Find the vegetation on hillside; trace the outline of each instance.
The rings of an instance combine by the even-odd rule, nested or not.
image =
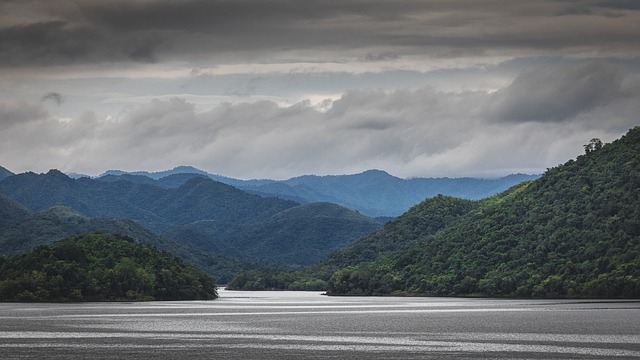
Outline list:
[[[230,282],[231,288],[244,289],[326,289],[329,295],[409,295],[454,296],[529,297],[546,298],[555,297],[640,298],[640,126],[612,144],[604,145],[596,138],[584,147],[586,154],[548,171],[538,180],[522,183],[501,194],[479,201],[467,201],[441,196],[428,199],[376,232],[333,254],[320,263],[300,272],[288,273],[250,271],[242,272]]]
[[[406,250],[394,256],[343,268],[335,272],[328,283],[327,293],[337,295],[372,295],[405,294],[447,296],[467,295],[476,296],[533,297],[585,297],[628,298],[640,297],[640,128],[636,128],[612,144],[586,149],[587,154],[547,171],[540,179],[519,187],[506,196],[486,201],[464,219],[434,236],[426,236]]]
[[[413,207],[404,215],[385,224],[383,229],[374,232],[350,245],[331,253],[325,260],[304,270],[293,273],[287,273],[268,271],[245,271],[240,273],[228,284],[228,288],[248,290],[281,289],[296,290],[326,290],[326,283],[335,271],[343,267],[359,264],[389,257],[402,251],[423,237],[433,235],[438,231],[457,222],[478,205],[476,201],[465,200],[447,196],[439,195],[428,199]]]
[[[68,237],[93,232],[117,234],[132,238],[139,243],[151,245],[177,256],[188,263],[195,265],[222,282],[226,282],[241,270],[258,268],[255,264],[246,263],[232,257],[201,251],[156,234],[133,221],[126,219],[100,218],[88,218],[70,208],[58,206],[37,213],[33,213],[11,200],[0,195],[0,255],[11,257],[28,252],[37,246],[49,244]]]
[[[142,184],[154,184],[167,188],[178,188],[194,177],[206,177],[264,197],[274,197],[291,200],[301,204],[320,202],[331,202],[357,211],[371,217],[396,217],[426,198],[441,194],[468,199],[481,199],[503,191],[521,182],[538,178],[539,175],[514,174],[499,178],[490,179],[472,178],[419,178],[401,179],[380,170],[368,170],[358,174],[346,175],[332,175],[324,176],[308,175],[296,177],[286,180],[240,180],[215,175],[190,167],[179,167],[172,170],[155,173],[143,172],[126,173],[121,171],[108,171],[97,179],[110,182],[124,180]]]
[[[251,262],[281,264],[297,267],[305,266],[319,262],[333,251],[343,247],[381,227],[381,224],[372,219],[340,206],[328,203],[314,203],[295,207],[277,213],[266,221],[253,223],[241,233],[232,233],[226,223],[214,221],[202,221],[181,228],[179,232],[169,235],[176,239],[181,238],[183,243],[200,250],[238,257]]]
[[[171,300],[215,299],[217,295],[216,288],[212,278],[193,266],[185,264],[179,259],[157,250],[152,246],[135,243],[131,238],[106,234],[94,233],[69,238],[50,245],[38,246],[30,252],[10,259],[0,258],[0,301],[28,301],[43,302],[76,301]]]
[[[348,244],[380,227],[381,223],[334,204],[321,203],[302,205],[282,199],[260,197],[198,175],[192,176],[180,187],[170,188],[154,185],[153,180],[140,175],[108,175],[101,180],[82,178],[74,180],[54,169],[46,174],[27,173],[13,176],[0,182],[0,192],[30,210],[38,212],[27,221],[15,222],[0,233],[0,254],[11,256],[37,245],[72,235],[96,230],[133,236],[137,239],[148,237],[130,233],[141,226],[129,226],[123,222],[134,222],[151,230],[152,236],[177,245],[172,248],[160,246],[205,269],[224,282],[240,270],[261,268],[266,264],[276,263],[284,266],[301,267],[321,260],[331,251]],[[62,216],[49,216],[52,209],[58,209],[55,213]],[[67,209],[69,216],[64,215],[62,209]]]

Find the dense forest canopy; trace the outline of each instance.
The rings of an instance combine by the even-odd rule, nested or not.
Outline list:
[[[261,268],[268,264],[277,264],[284,267],[299,268],[320,261],[332,251],[350,243],[382,226],[381,222],[340,206],[327,203],[300,204],[276,198],[263,198],[198,175],[175,188],[157,186],[152,180],[140,182],[126,179],[142,177],[130,175],[110,181],[100,181],[88,178],[72,179],[58,171],[52,170],[45,174],[26,173],[12,176],[0,182],[0,213],[6,211],[10,216],[19,207],[32,212],[27,219],[9,218],[5,221],[0,218],[0,254],[12,256],[25,252],[37,245],[92,231],[99,231],[127,235],[141,242],[153,244],[199,266],[224,282],[243,269]]]
[[[449,206],[436,207],[437,200],[430,199],[417,206],[380,230],[333,254],[323,262],[302,272],[291,274],[244,272],[230,283],[237,288],[259,288],[260,282],[291,289],[307,283],[311,289],[322,284],[330,295],[414,295],[449,296],[640,298],[640,127],[636,127],[614,143],[604,145],[595,138],[585,146],[585,154],[547,171],[540,179],[520,184],[501,194],[467,205],[454,217],[445,216],[453,208]],[[439,203],[456,203],[454,199],[441,197]],[[438,214],[451,220],[445,223],[438,221]]]
[[[486,202],[458,223],[431,237],[426,237],[395,257],[342,268],[335,273],[328,283],[328,292],[332,294],[389,294],[397,293],[449,296],[457,295],[539,297],[602,297],[617,298],[640,297],[640,128],[635,128],[614,143],[603,146],[594,141],[585,154],[560,166],[550,169],[538,180],[522,185],[507,195]]]
[[[110,234],[93,233],[61,240],[51,245],[38,246],[30,252],[8,259],[0,257],[0,301],[39,301],[43,302],[76,301],[171,300],[180,300],[215,299],[217,295],[216,287],[212,278],[195,267],[187,264],[165,252],[161,252],[150,246],[136,243],[130,238]]]

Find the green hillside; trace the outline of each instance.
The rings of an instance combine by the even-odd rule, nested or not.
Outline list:
[[[380,223],[342,207],[325,203],[303,205],[274,197],[260,197],[199,175],[189,177],[181,186],[174,188],[155,185],[153,180],[140,175],[107,175],[101,180],[82,178],[74,180],[54,169],[45,174],[26,173],[12,176],[0,182],[0,193],[36,213],[28,222],[16,223],[0,235],[0,254],[13,255],[37,245],[67,236],[96,230],[131,235],[129,231],[122,231],[118,225],[114,226],[113,219],[127,219],[153,231],[156,237],[161,236],[185,247],[179,255],[205,268],[223,282],[241,269],[256,268],[246,263],[276,263],[280,265],[298,267],[319,261],[332,251],[346,245],[380,227]],[[43,213],[62,206],[77,212],[75,221],[70,217],[52,219]],[[108,218],[113,220],[105,228],[95,228],[95,221]],[[189,256],[190,251],[198,256]]]
[[[364,263],[344,267],[335,272],[328,283],[328,293],[333,295],[360,294],[373,295],[400,294],[450,296],[561,297],[592,297],[623,298],[640,297],[640,127],[631,130],[620,139],[547,171],[540,179],[517,187],[507,194],[484,201],[465,218],[433,236],[424,236],[403,252]],[[424,225],[408,226],[403,232],[421,231]],[[396,232],[386,228],[378,236],[393,237]]]
[[[347,245],[379,228],[381,224],[372,219],[340,206],[328,203],[315,203],[295,207],[281,211],[264,220],[253,222],[242,228],[235,228],[226,221],[213,220],[196,222],[182,227],[176,232],[168,234],[169,237],[200,251],[227,255],[258,263],[275,263],[299,267],[317,263],[333,251]]]
[[[4,225],[23,220],[29,217],[30,213],[28,210],[17,203],[1,195],[0,196],[0,227],[4,226]]]
[[[180,300],[213,299],[217,297],[216,287],[211,278],[200,270],[150,246],[136,243],[133,239],[114,235],[94,233],[62,240],[50,245],[42,245],[25,254],[10,259],[0,258],[0,301],[110,301],[133,300]]]
[[[320,202],[328,202],[337,204],[359,212],[370,217],[397,217],[426,198],[441,194],[468,199],[480,199],[497,194],[521,182],[536,179],[540,175],[512,174],[504,177],[491,179],[475,178],[419,178],[401,179],[380,170],[368,170],[358,174],[346,175],[328,175],[324,176],[306,175],[283,180],[240,180],[207,173],[192,167],[184,166],[167,171],[152,173],[142,171],[126,173],[122,171],[112,170],[101,175],[97,180],[108,182],[114,182],[124,180],[141,184],[155,184],[167,188],[178,188],[194,177],[208,177],[216,181],[233,186],[242,190],[265,197],[274,197],[291,200],[301,204]]]
[[[58,206],[36,213],[32,213],[15,202],[0,195],[0,256],[12,257],[27,252],[40,245],[50,244],[68,237],[93,232],[99,232],[123,235],[134,239],[139,243],[151,245],[175,255],[187,262],[196,265],[222,282],[226,282],[239,271],[246,269],[255,268],[255,266],[228,256],[203,252],[172,240],[156,234],[133,221],[125,219],[103,218],[87,218],[74,210],[63,206]]]
[[[387,258],[408,249],[414,243],[427,236],[431,236],[441,229],[454,224],[478,206],[478,202],[439,195],[432,198],[427,199],[412,208],[402,216],[387,223],[381,230],[373,232],[352,244],[333,252],[324,260],[302,271],[294,273],[280,273],[253,271],[246,271],[239,274],[228,284],[228,288],[251,290],[268,289],[313,290],[324,290],[329,279],[340,268]]]
[[[0,182],[0,193],[13,200],[32,211],[42,211],[55,206],[66,206],[92,218],[102,217],[123,218],[135,221],[157,233],[163,233],[192,222],[208,219],[230,222],[235,225],[267,218],[280,211],[299,204],[274,198],[264,198],[246,193],[231,186],[200,177],[191,179],[179,188],[167,189],[155,185],[124,180],[118,181],[100,181],[87,178],[73,179],[56,170],[52,170],[45,174],[26,173],[12,176]]]
[[[314,203],[295,207],[281,212],[273,216],[270,221],[254,227],[243,236],[238,245],[243,248],[249,258],[254,261],[267,257],[273,262],[306,266],[316,263],[322,260],[333,251],[351,244],[354,240],[362,237],[380,228],[381,225],[372,219],[338,205],[329,203]],[[253,239],[262,239],[258,243]]]

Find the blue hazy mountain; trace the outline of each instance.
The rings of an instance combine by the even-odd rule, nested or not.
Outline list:
[[[307,175],[284,180],[240,180],[212,174],[192,167],[184,166],[170,170],[152,173],[146,172],[127,172],[112,170],[103,174],[98,178],[107,181],[112,181],[119,176],[143,176],[158,181],[160,186],[169,187],[177,187],[195,176],[206,176],[215,180],[264,197],[276,197],[292,200],[300,203],[329,202],[341,205],[371,217],[396,217],[427,198],[440,194],[466,199],[476,200],[492,196],[524,181],[537,179],[540,175],[514,174],[494,179],[472,178],[416,178],[404,179],[393,176],[381,170],[369,170],[358,174],[348,175],[333,175],[325,176]],[[142,177],[137,180],[129,178],[130,181],[146,182]]]
[[[11,176],[0,182],[0,194],[32,212],[41,213],[53,208],[63,207],[89,219],[111,218],[131,221],[180,244],[188,246],[204,254],[231,256],[238,260],[262,263],[275,263],[287,266],[300,266],[319,261],[332,251],[368,234],[382,226],[380,222],[338,205],[326,203],[304,205],[275,197],[261,197],[197,174],[191,177],[179,187],[160,186],[161,180],[156,180],[140,175],[107,175],[101,180],[87,178],[73,179],[56,170],[52,170],[45,174],[26,173]],[[7,203],[7,213],[20,214],[20,209]],[[174,174],[162,179],[175,178],[183,175]],[[20,227],[20,232],[25,233],[24,227]]]
[[[14,175],[12,172],[1,166],[0,167],[0,181],[1,181],[10,176]]]

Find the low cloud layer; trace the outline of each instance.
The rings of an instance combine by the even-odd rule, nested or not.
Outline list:
[[[283,178],[305,174],[342,174],[377,168],[402,176],[497,176],[517,172],[540,172],[582,153],[582,145],[595,136],[609,142],[640,123],[640,6],[632,1],[574,0],[570,1],[382,0],[367,1],[355,0],[301,1],[287,0],[160,0],[68,1],[6,0],[0,6],[0,165],[15,171],[58,169],[95,175],[111,168],[130,170],[160,170],[179,165],[192,165],[227,176]]]
[[[95,174],[111,168],[159,170],[183,164],[191,164],[217,173],[244,178],[276,177],[283,178],[308,173],[353,173],[372,168],[381,168],[400,176],[498,176],[518,171],[538,172],[574,157],[582,152],[582,145],[595,136],[609,142],[638,123],[637,116],[640,112],[640,78],[613,65],[587,62],[550,68],[538,68],[523,74],[496,92],[479,91],[455,93],[428,89],[387,91],[379,90],[346,92],[324,112],[306,101],[283,108],[270,101],[220,105],[206,111],[197,111],[195,105],[179,98],[152,101],[129,109],[116,117],[99,119],[94,114],[86,113],[73,119],[57,119],[37,104],[0,104],[3,121],[0,125],[0,150],[4,166],[12,170],[45,169],[52,166]],[[625,94],[612,97],[605,94]]]

